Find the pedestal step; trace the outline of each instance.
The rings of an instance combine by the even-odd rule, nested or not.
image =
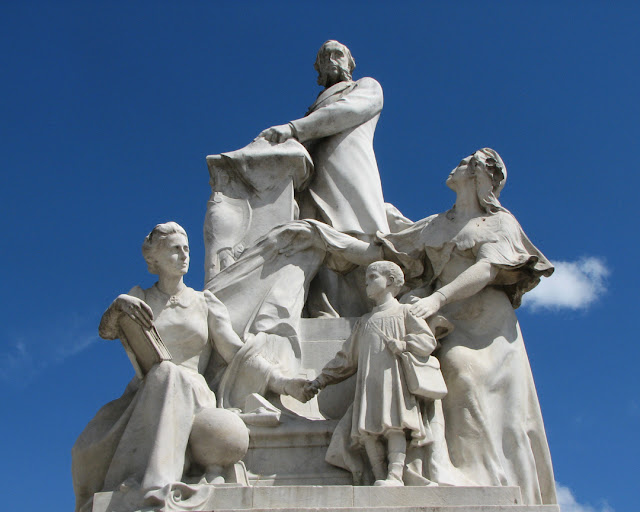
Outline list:
[[[557,505],[538,506],[522,505],[520,489],[516,487],[401,487],[397,488],[338,486],[279,486],[265,487],[200,486],[190,500],[182,491],[172,497],[169,511],[196,510],[200,512],[235,512],[244,510],[258,512],[443,512],[560,512]],[[123,497],[118,493],[99,493],[95,495],[93,512],[118,512],[123,509]]]
[[[248,453],[243,460],[248,472],[249,481],[252,486],[285,486],[292,487],[305,486],[349,486],[353,483],[352,474],[329,464],[324,460],[336,421],[313,421],[301,419],[293,420],[285,418],[285,423],[274,428],[250,426],[250,444]]]
[[[273,508],[251,509],[251,512],[479,512],[560,512],[558,505],[529,505],[475,506],[464,505],[462,506],[411,506],[405,507],[401,506],[393,507],[343,507],[289,508]],[[234,512],[238,509],[216,509],[215,512]]]

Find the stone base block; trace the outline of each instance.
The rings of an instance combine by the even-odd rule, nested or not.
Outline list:
[[[522,505],[519,487],[407,487],[397,488],[334,486],[269,486],[249,487],[227,486],[201,486],[197,493],[197,503],[191,503],[187,500],[172,499],[167,507],[138,509],[145,512],[153,510],[168,511],[230,512],[244,510],[255,512],[364,512],[368,511],[387,512],[560,512],[558,505]],[[117,493],[97,493],[94,500],[93,512],[124,512],[122,496]]]
[[[351,485],[353,481],[350,473],[327,463],[324,459],[336,421],[314,421],[301,419],[287,421],[275,428],[250,426],[250,441],[249,450],[244,459],[251,485],[256,486],[280,486]]]
[[[558,505],[540,505],[536,506],[516,505],[507,505],[505,506],[424,506],[394,507],[335,507],[325,508],[321,507],[307,508],[250,509],[254,512],[477,512],[560,512]],[[232,509],[218,509],[214,512],[232,512]]]

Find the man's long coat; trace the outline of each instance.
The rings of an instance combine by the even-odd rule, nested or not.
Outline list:
[[[327,222],[340,232],[371,235],[379,231],[385,233],[389,232],[379,174],[373,147],[374,131],[383,106],[383,93],[380,84],[374,79],[365,77],[357,81],[339,82],[321,93],[304,118],[292,121],[296,137],[306,145],[314,161],[315,175],[309,187],[310,194]]]

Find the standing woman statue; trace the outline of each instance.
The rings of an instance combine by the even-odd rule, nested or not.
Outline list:
[[[143,378],[136,377],[130,382],[122,396],[102,407],[77,440],[72,451],[72,469],[76,501],[76,511],[87,509],[95,492],[117,490],[123,485],[140,489],[152,503],[159,490],[181,480],[194,460],[204,466],[206,482],[221,482],[220,468],[213,464],[208,468],[207,453],[198,453],[195,444],[206,452],[213,450],[209,438],[202,440],[203,429],[206,438],[207,419],[216,414],[217,421],[232,427],[234,434],[222,440],[219,432],[213,436],[215,445],[223,445],[213,457],[232,457],[226,464],[237,462],[243,456],[248,444],[248,432],[241,419],[231,412],[216,408],[216,396],[202,376],[214,349],[228,364],[243,344],[232,328],[226,307],[210,292],[198,292],[186,286],[182,279],[189,269],[189,247],[186,232],[175,221],[157,225],[144,241],[142,251],[151,273],[158,275],[158,282],[146,290],[136,285],[129,293],[118,296],[105,312],[99,327],[100,336],[108,340],[122,337],[119,325],[120,318],[125,314],[147,330],[154,324],[173,359],[154,365]],[[201,438],[193,438],[197,429]],[[240,450],[233,454],[234,446]]]

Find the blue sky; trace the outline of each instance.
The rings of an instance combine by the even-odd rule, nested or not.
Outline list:
[[[358,64],[353,77],[373,76],[384,88],[385,104],[374,141],[386,199],[414,220],[450,208],[454,195],[443,185],[448,172],[463,157],[481,147],[493,147],[501,153],[510,174],[501,198],[545,256],[558,263],[558,270],[518,311],[537,386],[565,512],[634,511],[640,424],[637,317],[638,178],[639,102],[640,7],[631,2],[397,2],[322,2],[28,2],[3,2],[0,8],[0,95],[0,142],[4,185],[0,190],[2,210],[8,219],[2,238],[3,296],[0,327],[0,370],[4,415],[0,430],[4,445],[0,475],[8,490],[3,499],[6,510],[70,510],[73,505],[69,452],[75,439],[100,406],[120,395],[133,372],[119,343],[99,340],[96,329],[102,313],[114,297],[135,285],[150,286],[153,282],[139,253],[143,237],[156,223],[175,219],[189,232],[193,258],[187,284],[201,289],[203,278],[202,223],[209,191],[205,156],[244,147],[264,128],[300,117],[319,91],[313,66],[316,50],[328,38],[348,44]]]

